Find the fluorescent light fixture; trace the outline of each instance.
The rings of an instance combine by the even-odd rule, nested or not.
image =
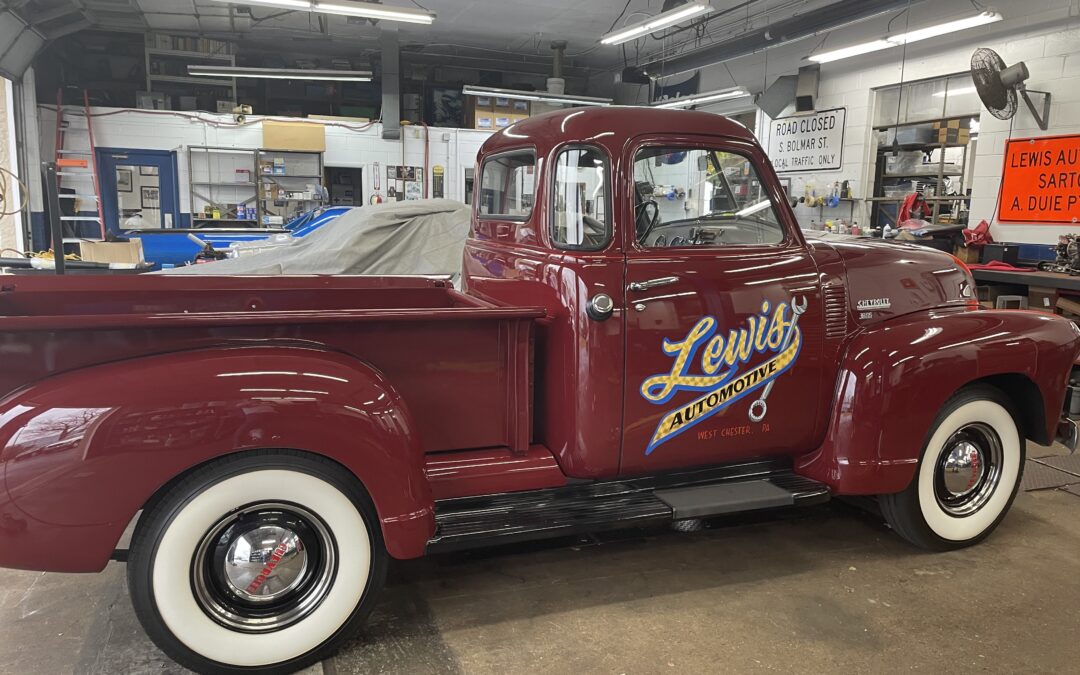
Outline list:
[[[1001,14],[994,12],[984,12],[977,15],[963,19],[944,23],[873,41],[809,56],[808,60],[820,63],[825,63],[925,40],[1000,21],[1004,18]]]
[[[976,87],[971,86],[969,87],[965,87],[953,89],[949,89],[946,91],[935,92],[932,96],[940,98],[966,95],[976,93],[977,91]]]
[[[432,24],[437,16],[432,12],[405,7],[395,7],[369,2],[325,2],[321,0],[217,0],[236,5],[263,5],[311,12],[359,17],[382,20],[424,24]]]
[[[613,99],[530,91],[506,89],[465,85],[462,90],[463,95],[476,96],[484,96],[543,102],[592,106],[609,106],[613,103]]]
[[[188,74],[194,77],[210,77],[233,78],[307,80],[362,82],[371,82],[373,73],[365,71],[294,69],[258,68],[188,65]]]
[[[646,20],[608,33],[601,38],[600,43],[607,45],[615,45],[639,38],[643,36],[661,29],[666,28],[692,17],[708,13],[714,10],[708,2],[703,0],[695,0],[658,15]]]
[[[740,88],[717,91],[665,100],[658,103],[654,103],[651,107],[658,108],[682,108],[728,100],[732,100],[751,96],[748,92]]]
[[[744,217],[758,213],[765,210],[771,206],[771,201],[767,200],[763,200],[747,207],[735,213],[736,217]]]

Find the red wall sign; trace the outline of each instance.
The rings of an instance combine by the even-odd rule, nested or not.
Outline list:
[[[1015,139],[1007,141],[998,210],[998,222],[1009,222],[1057,224],[1070,224],[1080,222],[1080,135],[1028,139]]]

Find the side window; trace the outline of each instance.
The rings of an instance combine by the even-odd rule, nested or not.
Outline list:
[[[634,165],[636,193],[635,215],[638,244],[649,248],[698,246],[717,247],[728,245],[758,245],[779,244],[785,240],[785,232],[756,168],[749,158],[730,152],[697,148],[647,147],[638,151]]]
[[[526,220],[530,215],[533,207],[535,194],[536,159],[532,150],[499,155],[484,162],[481,172],[481,191],[478,213],[482,216],[515,220]]]
[[[593,148],[570,148],[561,152],[555,161],[552,197],[552,239],[556,246],[592,250],[603,248],[608,242],[610,229],[608,196],[609,192],[608,163],[600,150]]]

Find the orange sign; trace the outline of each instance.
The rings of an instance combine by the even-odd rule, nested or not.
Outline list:
[[[998,211],[998,222],[1069,224],[1080,222],[1080,135],[1029,139],[1015,139],[1007,142]]]

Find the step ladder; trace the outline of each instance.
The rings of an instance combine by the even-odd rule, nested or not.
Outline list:
[[[88,92],[83,89],[83,108],[81,116],[71,113],[65,114],[62,89],[58,89],[56,111],[56,159],[57,175],[61,186],[74,189],[74,194],[60,194],[59,199],[95,203],[96,216],[73,215],[60,217],[61,222],[94,222],[98,224],[101,237],[104,241],[106,235],[102,201],[100,197],[100,185]],[[81,120],[85,122],[85,127],[73,123]]]

